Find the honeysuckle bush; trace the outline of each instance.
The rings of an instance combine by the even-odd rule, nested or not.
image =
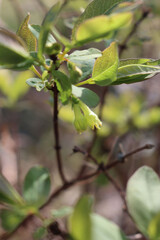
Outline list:
[[[67,1],[63,0],[58,0],[51,8],[46,15],[41,26],[29,23],[30,14],[28,14],[18,29],[16,33],[0,27],[0,69],[7,69],[19,71],[23,71],[30,70],[35,75],[27,78],[26,82],[29,86],[33,87],[38,91],[45,91],[52,96],[54,100],[53,104],[55,117],[54,121],[55,138],[58,138],[57,131],[58,104],[67,106],[71,106],[74,116],[73,124],[78,133],[81,133],[89,128],[93,130],[101,128],[103,124],[96,113],[91,109],[97,106],[99,102],[99,98],[96,93],[87,88],[86,84],[104,87],[114,85],[135,83],[149,79],[160,72],[160,60],[146,58],[136,59],[119,59],[118,48],[118,43],[116,40],[116,33],[129,25],[132,21],[137,4],[133,1],[125,2],[121,0],[93,0],[87,7],[79,18],[75,21],[70,40],[57,31],[56,24],[57,19],[65,8]],[[65,208],[54,211],[49,219],[44,219],[39,210],[45,205],[49,198],[51,186],[50,175],[49,171],[45,168],[41,166],[37,166],[30,169],[25,178],[23,185],[22,195],[19,194],[1,174],[0,179],[0,202],[4,207],[1,211],[1,220],[3,228],[9,232],[14,231],[25,218],[30,215],[35,215],[42,220],[42,226],[35,231],[34,236],[35,239],[42,239],[46,237],[50,225],[58,219],[66,216],[68,220],[68,225],[67,234],[62,232],[58,229],[59,235],[63,238],[79,240],[124,240],[128,238],[117,225],[106,219],[92,212],[93,199],[88,196],[83,196],[73,208]],[[158,175],[150,168],[145,166],[139,169],[130,179],[127,186],[126,199],[128,210],[138,229],[147,239],[156,240],[160,239],[160,181]],[[91,42],[98,42],[104,40],[111,43],[102,51],[95,48],[91,48],[83,50],[79,50],[79,48]],[[69,186],[62,173],[60,172],[64,184],[62,190]],[[59,142],[56,141],[57,158],[59,158]],[[11,92],[11,94],[14,90],[14,85]],[[67,70],[62,66],[66,66]],[[11,100],[15,98],[11,96]],[[8,87],[7,82],[5,87]]]

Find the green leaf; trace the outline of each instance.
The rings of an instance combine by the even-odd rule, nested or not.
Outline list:
[[[152,220],[149,225],[148,231],[149,237],[150,240],[160,240],[160,213],[156,215]]]
[[[19,70],[28,68],[33,64],[33,60],[29,55],[27,51],[25,50],[25,46],[22,40],[15,34],[5,29],[1,28],[0,29],[0,68],[17,69]]]
[[[1,223],[3,228],[7,231],[12,232],[15,228],[16,230],[16,228],[25,217],[21,212],[17,212],[12,210],[2,209],[0,212]]]
[[[73,239],[80,240],[91,240],[91,222],[90,215],[92,203],[92,199],[90,197],[86,196],[85,196],[81,198],[76,205],[72,215],[71,216],[69,224],[70,232],[71,235]]]
[[[97,106],[99,102],[99,98],[96,93],[92,91],[89,89],[81,87],[77,87],[73,85],[72,86],[72,94],[79,98],[82,101],[87,105],[89,106],[87,107],[93,108]]]
[[[55,22],[62,8],[63,3],[64,5],[64,0],[60,0],[55,4],[54,4],[45,17],[45,19],[43,21],[39,37],[38,46],[38,56],[41,60],[43,54],[48,37],[49,33],[51,29],[51,28]]]
[[[35,87],[37,91],[40,91],[44,89],[45,87],[45,82],[38,78],[29,78],[31,79],[27,79],[26,82],[29,86],[34,87]]]
[[[41,26],[40,25],[36,25],[32,24],[33,25],[29,25],[29,28],[30,30],[36,38],[38,41],[40,33],[41,29]],[[56,41],[54,37],[53,37],[51,33],[49,33],[48,36],[46,43],[46,46],[50,47],[52,44],[56,43]]]
[[[156,66],[160,65],[160,59],[155,60],[151,59],[150,60],[150,61],[146,63],[146,65],[155,66]]]
[[[117,80],[111,84],[113,84],[113,85],[126,83],[127,84],[143,81],[152,77],[158,73],[160,72],[160,67],[158,66],[154,66],[138,64],[132,64],[128,65],[125,65],[121,67],[118,68]]]
[[[71,85],[70,79],[63,73],[59,71],[53,71],[53,76],[55,79],[56,85],[57,83],[57,88],[60,93],[60,99],[62,102],[62,104],[66,104],[68,101],[71,95],[72,90]]]
[[[95,48],[89,48],[91,49],[83,50],[79,50],[81,51],[77,50],[75,51],[67,57],[70,61],[75,62],[73,61],[78,60],[80,61],[94,59],[99,57],[103,55],[102,54],[100,50]]]
[[[144,64],[145,65],[152,60],[150,59],[141,58],[143,59],[138,59],[134,58],[136,59],[123,59],[119,61],[119,67],[122,67],[127,65],[138,64],[142,64],[143,65]]]
[[[75,44],[78,45],[82,45],[89,42],[94,41],[100,41],[104,39],[105,38],[110,38],[110,34],[114,32],[113,31],[119,30],[120,28],[125,26],[131,21],[132,17],[132,13],[128,12],[130,13],[123,13],[115,14],[107,16],[106,15],[102,16],[98,16],[87,20],[80,24],[75,34]]]
[[[23,192],[24,199],[30,204],[35,205],[37,208],[44,204],[47,199],[49,195],[51,184],[50,180],[50,176],[48,170],[40,166],[36,166],[36,167],[31,168],[27,174],[24,181]]]
[[[92,236],[91,240],[127,240],[127,239],[124,234],[117,225],[106,219],[96,214],[92,214],[91,216]]]
[[[87,19],[95,17],[101,15],[105,14],[108,11],[112,8],[117,4],[123,1],[124,0],[94,0],[89,4],[81,16],[80,16],[75,25],[72,32],[72,37],[73,41],[75,38],[75,34],[78,27],[81,23]]]
[[[32,51],[36,51],[37,46],[37,42],[35,37],[31,31],[28,26],[29,24],[30,15],[29,13],[22,23],[17,32],[17,35],[21,37],[26,44],[27,48],[29,52]]]
[[[24,202],[22,198],[12,185],[1,175],[0,176],[0,203],[2,204],[19,205],[23,204],[23,202]]]
[[[87,80],[87,83],[91,83],[90,84],[94,83],[101,86],[106,86],[110,84],[115,81],[117,76],[118,62],[118,52],[117,45],[114,41],[109,47],[102,52],[102,57],[99,57],[95,62],[92,75],[92,78]]]
[[[47,231],[45,227],[40,227],[37,229],[36,230],[33,235],[33,239],[37,240],[41,240],[45,238],[44,237],[47,235]]]
[[[140,231],[147,237],[148,237],[148,228],[150,223],[154,216],[156,216],[159,211],[160,213],[160,180],[157,174],[150,168],[146,166],[138,169],[130,179],[128,182],[127,189],[127,203],[129,211],[135,222]]]

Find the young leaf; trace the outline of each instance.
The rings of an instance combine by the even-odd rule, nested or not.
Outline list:
[[[75,25],[72,32],[72,39],[75,40],[75,34],[78,27],[81,23],[87,19],[95,17],[101,15],[105,14],[108,11],[112,8],[117,4],[123,1],[124,0],[93,0],[87,7],[81,16],[80,16]]]
[[[145,65],[152,60],[150,59],[141,58],[143,59],[138,59],[134,58],[136,59],[123,59],[119,61],[119,67],[122,67],[127,65],[138,64],[142,64],[143,65],[144,64]]]
[[[30,30],[37,40],[39,39],[40,32],[41,30],[41,26],[40,25],[36,25],[32,24],[33,25],[29,25],[29,28]],[[49,33],[48,36],[46,43],[46,46],[50,46],[55,43],[56,43],[56,41],[54,37],[53,37],[51,33]]]
[[[33,60],[29,55],[25,49],[25,46],[22,40],[15,34],[5,29],[1,28],[0,29],[0,68],[16,69],[20,70],[23,69],[28,68],[33,64]]]
[[[40,80],[42,79],[36,78],[29,78],[31,79],[27,79],[26,82],[29,86],[34,87],[35,87],[37,91],[42,91],[40,90],[44,89],[45,85],[44,81]]]
[[[28,26],[29,24],[30,15],[29,13],[22,23],[17,32],[17,35],[21,37],[26,44],[27,48],[29,52],[34,51],[36,51],[37,46],[37,42],[35,37],[31,31],[30,30]]]
[[[91,217],[92,234],[92,238],[90,239],[95,240],[127,240],[127,239],[124,234],[117,225],[106,219],[96,214],[92,214]]]
[[[16,229],[16,228],[25,217],[25,215],[24,215],[20,212],[21,211],[17,212],[13,210],[2,209],[0,212],[0,215],[2,226],[6,231],[11,232],[15,229]]]
[[[41,206],[47,200],[50,190],[51,184],[50,180],[50,176],[48,170],[40,166],[36,166],[36,167],[31,168],[27,174],[24,181],[23,192],[24,199],[30,204],[32,204],[36,206],[37,208]]]
[[[89,106],[87,107],[93,108],[97,106],[99,102],[99,98],[96,93],[92,91],[89,89],[81,87],[77,87],[73,85],[72,86],[72,94],[79,98],[82,101],[87,105]]]
[[[60,0],[55,4],[54,4],[45,17],[44,21],[43,21],[39,37],[38,46],[38,56],[41,60],[43,54],[48,37],[50,31],[52,26],[54,23],[60,12],[62,8],[63,3],[64,5],[64,0]]]
[[[147,237],[148,237],[148,228],[151,221],[157,214],[160,210],[160,180],[157,174],[150,168],[146,166],[138,169],[130,179],[127,186],[127,203],[129,210],[129,211],[133,218],[137,226],[143,234]]]
[[[109,47],[102,52],[102,57],[99,57],[95,62],[92,75],[92,78],[87,80],[87,83],[94,83],[101,86],[106,86],[110,84],[115,81],[117,76],[118,62],[118,52],[117,45],[114,41]]]
[[[75,51],[67,57],[69,60],[73,62],[77,60],[81,61],[86,60],[94,59],[99,57],[103,55],[102,54],[101,51],[95,48],[89,48],[91,49],[83,50],[79,50],[81,51],[77,50]]]
[[[60,93],[60,98],[62,102],[62,104],[66,104],[68,101],[71,95],[72,90],[71,87],[71,83],[68,77],[63,73],[59,71],[53,71],[53,76],[55,79],[56,85],[57,83],[57,88]]]
[[[22,198],[12,185],[1,175],[0,176],[0,203],[4,204],[15,205],[20,205],[24,203],[23,199]]]
[[[158,73],[160,73],[160,66],[154,66],[147,64],[148,65],[136,64],[131,64],[129,65],[125,65],[121,67],[118,68],[117,80],[111,84],[113,84],[113,85],[126,83],[127,84],[143,81],[147,79],[152,77]]]
[[[105,38],[110,38],[110,34],[114,31],[118,30],[122,27],[123,27],[131,21],[132,17],[132,13],[128,12],[130,13],[123,13],[115,14],[107,16],[98,16],[87,20],[80,24],[75,34],[75,44],[78,45],[82,45],[89,42],[94,41],[100,41],[104,39]]]
[[[70,232],[73,239],[80,240],[91,240],[91,222],[90,215],[92,203],[92,199],[90,197],[86,196],[84,196],[84,197],[80,199],[75,207],[75,208],[72,215],[71,216],[69,223]]]

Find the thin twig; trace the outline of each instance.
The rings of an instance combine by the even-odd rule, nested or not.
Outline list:
[[[120,163],[124,163],[124,162],[127,158],[128,157],[129,157],[141,151],[149,149],[147,150],[149,150],[153,148],[155,146],[151,144],[145,144],[145,145],[130,152],[122,156],[116,160],[112,162],[107,164],[105,167],[106,170],[110,169],[114,167],[118,164]],[[96,159],[90,154],[88,154],[88,152],[83,150],[76,146],[75,146],[73,150],[75,152],[79,152],[91,159],[93,162],[97,164],[98,163],[97,159]]]
[[[129,157],[141,151],[148,149],[151,149],[155,146],[151,144],[147,144],[130,152],[126,154],[120,158],[112,162],[107,164],[105,167],[107,169],[113,168],[114,167],[120,163],[124,163],[127,157]]]
[[[105,171],[104,169],[103,173],[113,185],[119,194],[124,204],[125,210],[127,209],[126,201],[125,196],[124,190],[123,192],[121,188],[118,184],[112,177],[108,172],[109,171]]]
[[[60,146],[59,131],[58,114],[58,90],[56,84],[55,84],[53,88],[54,99],[53,110],[54,114],[53,115],[53,126],[55,139],[55,143],[56,157],[57,163],[59,174],[63,183],[67,182],[66,181],[63,170],[62,162],[61,157],[60,151],[61,147]]]
[[[122,157],[123,160],[127,159],[126,158],[131,156],[141,151],[148,149],[149,150],[153,148],[155,146],[152,144],[145,144],[145,145],[132,151],[128,153],[123,156]]]
[[[128,215],[131,219],[132,221],[133,219],[129,212],[127,205],[125,193],[121,188],[119,185],[112,177],[108,172],[109,171],[103,170],[103,173],[108,179],[112,184],[119,194],[123,202],[124,206],[123,210],[124,208],[124,210]]]
[[[90,158],[92,161],[93,162],[97,165],[98,164],[97,159],[92,156],[88,151],[85,151],[80,148],[76,146],[74,146],[73,151],[75,153],[79,152],[83,154],[83,156],[84,154],[87,159]]]

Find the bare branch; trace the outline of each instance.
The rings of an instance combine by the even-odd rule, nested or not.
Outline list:
[[[54,114],[53,115],[53,127],[54,129],[55,143],[56,157],[57,163],[59,174],[63,183],[67,182],[66,181],[63,170],[62,162],[61,158],[60,149],[61,149],[59,137],[59,131],[58,114],[58,90],[56,84],[55,84],[53,88],[54,99],[53,110]]]

